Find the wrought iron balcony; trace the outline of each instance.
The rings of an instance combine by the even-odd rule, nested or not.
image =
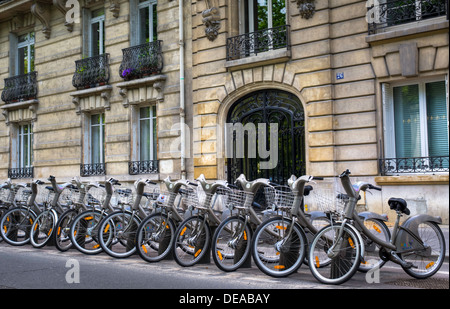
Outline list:
[[[34,168],[32,167],[26,167],[22,168],[9,168],[8,171],[8,178],[14,179],[23,178],[33,178],[34,172]]]
[[[387,175],[411,173],[424,173],[445,172],[449,173],[449,156],[435,156],[431,157],[426,157],[404,158],[398,158],[380,159],[379,162],[380,167],[381,175]]]
[[[96,163],[92,164],[81,164],[80,167],[80,176],[89,176],[106,175],[106,164],[104,163]]]
[[[373,5],[368,8],[369,34],[375,34],[376,30],[396,25],[447,15],[448,20],[448,0],[387,0],[380,4],[380,0],[375,0]]]
[[[101,85],[108,84],[110,76],[109,63],[110,55],[107,53],[100,55],[96,56],[75,61],[76,66],[76,70],[74,75],[72,81],[73,86],[79,89],[96,87]]]
[[[16,102],[29,100],[37,98],[37,72],[32,72],[27,74],[10,77],[4,80],[5,86],[1,95],[1,99],[6,103]]]
[[[121,77],[126,80],[136,79],[155,74],[161,73],[163,66],[163,61],[161,49],[162,45],[162,40],[157,41],[151,42],[127,48],[122,49],[123,55],[123,59],[119,69],[120,78]]]
[[[145,174],[158,173],[159,171],[159,167],[158,160],[147,160],[145,161],[130,161],[128,165],[129,165],[129,175]]]
[[[227,61],[256,55],[263,52],[284,48],[290,48],[289,37],[289,25],[284,25],[273,28],[266,29],[233,37],[227,39]]]

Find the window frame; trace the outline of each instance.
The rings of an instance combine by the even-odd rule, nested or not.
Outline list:
[[[138,161],[157,160],[157,141],[155,138],[155,133],[154,128],[157,124],[157,116],[156,105],[149,105],[147,106],[141,106],[137,108],[137,130],[138,130],[136,138],[138,141],[138,149],[136,150],[137,154]],[[148,133],[150,137],[150,145],[143,145],[142,136],[141,131],[142,133],[142,121],[150,121],[149,127],[150,129]],[[149,147],[150,159],[142,159],[142,147]],[[141,110],[145,108],[149,108],[149,117],[141,118]]]
[[[32,55],[31,52],[31,48],[32,46],[34,51],[36,49],[34,48],[35,42],[35,33],[34,31],[30,31],[25,33],[17,35],[17,46],[15,49],[17,53],[15,64],[15,69],[16,75],[20,75],[27,74],[34,71],[35,68],[31,66],[31,61],[29,60],[26,69],[25,66],[25,57],[21,59],[19,50],[22,48],[26,48],[28,55],[30,59]],[[22,61],[23,63],[24,72],[20,72],[20,67]],[[20,42],[20,37],[24,37],[22,36],[26,36],[26,40],[22,42]],[[34,33],[31,39],[30,34]],[[33,61],[35,57],[34,53],[33,52]]]
[[[411,85],[418,85],[419,91],[419,110],[421,142],[421,157],[429,157],[429,148],[427,119],[426,104],[426,92],[425,88],[427,83],[440,82],[444,81],[446,90],[446,101],[447,123],[447,140],[450,145],[449,132],[449,122],[448,118],[449,112],[448,83],[448,75],[443,76],[439,76],[401,81],[388,83],[381,83],[382,100],[383,110],[383,128],[384,150],[384,158],[394,158],[399,159],[396,152],[395,129],[394,100],[393,90],[395,87],[399,87]]]
[[[89,155],[88,153],[89,163],[86,164],[105,164],[105,130],[106,128],[105,115],[104,111],[99,113],[94,113],[89,115]],[[100,162],[94,162],[94,143],[93,132],[93,127],[99,127],[99,139],[98,143],[100,146],[99,148],[100,154],[99,156]],[[100,115],[100,122],[97,124],[93,124],[92,118],[98,115]]]
[[[105,53],[105,40],[104,36],[105,30],[105,12],[104,8],[96,8],[98,9],[94,9],[90,10],[89,27],[89,56],[91,57],[101,55]],[[98,24],[97,23],[99,24],[99,53],[98,55],[94,55],[93,40],[94,36],[93,35],[94,29],[93,31],[94,24]],[[93,18],[92,15],[95,12],[100,10],[103,10],[103,14],[99,16]]]

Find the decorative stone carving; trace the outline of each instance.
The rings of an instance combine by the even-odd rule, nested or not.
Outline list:
[[[3,116],[5,117],[5,124],[8,125],[12,122],[31,121],[33,122],[37,120],[37,106],[39,101],[35,99],[30,100],[13,103],[3,104],[5,105],[1,106]]]
[[[220,16],[219,11],[217,7],[212,7],[207,9],[202,12],[203,20],[202,20],[205,25],[205,33],[208,39],[211,41],[215,40],[218,35],[218,32],[221,26],[220,23]]]
[[[129,105],[149,103],[150,102],[160,102],[164,101],[164,87],[166,76],[164,75],[156,75],[145,78],[122,82],[116,85],[120,88],[119,93],[123,99],[122,103],[124,107],[128,107]]]
[[[315,11],[315,0],[297,0],[297,3],[301,18],[308,19],[310,18],[314,15]]]
[[[112,86],[108,85],[103,86],[81,90],[75,92],[69,93],[72,97],[72,103],[75,104],[76,112],[78,115],[82,112],[87,112],[97,110],[110,110],[110,97],[112,89]]]
[[[120,1],[118,0],[111,0],[111,3],[109,9],[113,14],[113,15],[116,19],[119,15],[120,9]]]
[[[31,7],[31,13],[39,19],[43,25],[43,27],[42,31],[47,39],[51,38],[50,37],[51,32],[50,19],[50,5],[48,4],[37,1],[35,1]]]

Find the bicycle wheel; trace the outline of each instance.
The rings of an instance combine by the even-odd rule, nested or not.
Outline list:
[[[0,205],[0,221],[1,219],[6,212],[7,212],[9,208],[2,205]],[[2,236],[1,235],[0,233],[0,242],[4,241],[3,240]]]
[[[281,217],[274,217],[261,224],[256,230],[252,240],[252,255],[255,263],[261,271],[270,276],[275,277],[285,277],[297,271],[303,262],[306,254],[307,242],[304,231],[295,222],[292,227],[292,233],[290,231],[293,220]]]
[[[70,227],[78,213],[75,209],[69,209],[62,214],[58,221],[56,225],[56,231],[54,234],[54,242],[57,249],[63,252],[68,250],[72,247],[72,243],[70,239],[69,233],[70,231]]]
[[[93,209],[81,213],[76,216],[70,228],[69,236],[72,243],[75,248],[81,252],[85,254],[92,255],[100,253],[103,250],[98,242],[98,228],[100,223],[105,216],[98,210]]]
[[[351,278],[357,270],[360,262],[361,247],[359,243],[358,238],[354,231],[349,226],[343,226],[343,232],[341,238],[339,235],[342,224],[336,224],[324,228],[317,233],[311,245],[309,255],[309,267],[314,277],[319,281],[326,284],[342,284]],[[322,261],[328,262],[331,258],[331,263],[326,267],[321,266]]]
[[[419,235],[418,235],[423,242],[423,246],[411,245],[417,248],[412,252],[398,254],[404,261],[412,263],[415,267],[408,268],[404,268],[404,271],[411,276],[418,279],[424,279],[432,276],[439,270],[443,263],[445,256],[445,240],[441,229],[435,222],[422,222],[418,228]],[[425,249],[418,249],[423,247]]]
[[[146,261],[151,262],[157,262],[167,257],[171,252],[173,242],[176,228],[174,222],[162,213],[154,213],[142,221],[137,230],[136,247],[139,255]]]
[[[233,216],[224,220],[217,228],[212,240],[212,253],[213,259],[218,268],[228,272],[237,270],[238,268],[242,266],[249,256],[250,252],[251,244],[252,231],[249,226],[242,217]]]
[[[209,254],[209,244],[211,235],[209,225],[202,216],[194,216],[183,221],[178,227],[175,233],[175,240],[173,244],[173,252],[175,261],[180,265],[185,267],[194,265],[202,259],[207,254]]]
[[[54,212],[50,210],[46,210],[39,215],[33,223],[32,227],[31,225],[30,241],[33,247],[39,248],[45,246],[51,238],[56,225],[57,217]]]
[[[140,222],[135,215],[134,217],[131,212],[118,211],[110,214],[104,218],[100,224],[98,231],[99,231],[98,238],[101,248],[109,255],[116,258],[125,258],[130,256],[136,252],[136,232]]]
[[[380,256],[379,252],[380,246],[374,242],[363,233],[361,233],[362,238],[364,242],[365,250],[363,260],[359,266],[358,270],[362,272],[367,272],[375,267],[380,268],[386,263]],[[364,221],[365,227],[369,230],[371,234],[378,238],[382,241],[389,242],[391,235],[389,230],[385,223],[381,220],[370,218]]]
[[[14,208],[5,212],[1,219],[0,225],[1,227],[1,235],[0,239],[4,239],[9,245],[19,246],[27,244],[30,240],[30,235],[31,227],[37,216],[32,212],[26,209],[22,208]]]

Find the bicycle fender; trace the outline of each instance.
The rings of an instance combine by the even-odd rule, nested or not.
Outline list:
[[[372,212],[367,211],[365,212],[358,213],[358,216],[362,217],[364,220],[371,219],[377,219],[385,222],[388,221],[388,216],[385,214],[380,214]]]
[[[420,239],[418,230],[421,223],[426,222],[433,222],[437,224],[442,224],[442,219],[438,216],[433,216],[426,214],[419,214],[412,217],[410,217],[401,225],[396,241],[395,245],[397,246],[397,252],[401,252],[405,250],[410,250],[421,244],[419,244],[416,238]]]
[[[365,252],[365,247],[364,242],[362,238],[361,234],[354,226],[350,224],[346,224],[346,228],[347,227],[353,231],[358,238],[358,239],[360,246],[360,251],[361,261],[364,261],[363,256],[364,258]]]
[[[310,217],[310,221],[313,221],[314,219],[323,218],[328,219],[328,218],[324,212],[320,211],[310,211],[312,212],[308,212],[308,214]]]

